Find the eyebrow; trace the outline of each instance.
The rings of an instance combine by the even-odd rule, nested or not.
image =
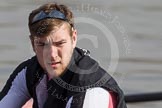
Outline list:
[[[51,43],[56,44],[63,42],[66,42],[66,40],[64,39],[54,42]],[[45,42],[40,40],[35,43],[41,44],[45,44],[46,42],[45,40]]]

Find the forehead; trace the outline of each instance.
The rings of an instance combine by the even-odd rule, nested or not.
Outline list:
[[[66,24],[64,24],[59,27],[54,27],[54,29],[49,33],[50,34],[42,37],[37,37],[34,39],[41,41],[55,41],[66,40],[70,38],[70,35],[69,30]]]

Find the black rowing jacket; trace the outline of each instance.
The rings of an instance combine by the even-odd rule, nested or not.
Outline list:
[[[47,74],[44,71],[39,64],[36,56],[35,56],[19,65],[10,76],[6,84],[3,89],[0,93],[0,108],[21,108],[25,102],[31,98],[34,100],[33,104],[33,108],[107,108],[109,107],[100,105],[101,104],[108,101],[105,95],[102,96],[100,95],[112,92],[116,94],[116,100],[117,108],[127,108],[124,99],[124,95],[122,91],[119,87],[114,79],[104,70],[98,65],[98,63],[89,56],[89,51],[78,48],[75,48],[72,58],[67,68],[63,74],[59,78],[55,78],[48,80]],[[89,104],[90,100],[94,100],[91,105]],[[86,97],[88,96],[92,97],[89,99]],[[100,106],[95,105],[97,102]],[[95,98],[97,99],[99,100],[95,101]]]

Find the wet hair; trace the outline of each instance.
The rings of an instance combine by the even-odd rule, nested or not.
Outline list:
[[[72,31],[74,27],[74,21],[73,14],[70,9],[66,6],[61,4],[53,3],[47,3],[49,4],[45,4],[34,10],[30,13],[29,18],[28,26],[29,28],[30,34],[32,38],[35,37],[41,37],[48,36],[51,32],[52,31],[56,28],[57,28],[66,23],[68,29],[71,37],[72,33]],[[45,18],[33,23],[33,18],[37,15],[42,11],[47,14],[51,12],[52,11],[55,10],[63,14],[64,15],[65,15],[66,20],[62,20],[57,18]]]

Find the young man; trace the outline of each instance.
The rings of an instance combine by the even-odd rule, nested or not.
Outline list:
[[[89,51],[80,49],[76,47],[77,37],[77,32],[74,26],[73,15],[71,11],[64,5],[59,5],[55,3],[50,3],[44,5],[33,11],[29,16],[29,26],[31,43],[36,56],[35,56],[19,65],[12,74],[0,94],[0,108],[20,108],[31,98],[33,98],[33,108],[126,108],[124,97],[123,93],[113,78],[98,65],[98,63],[89,56]]]

